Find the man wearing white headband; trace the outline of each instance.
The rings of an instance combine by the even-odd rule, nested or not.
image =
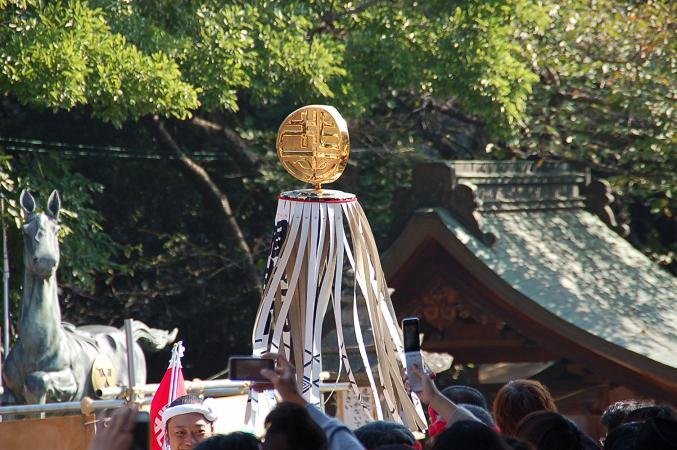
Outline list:
[[[188,394],[174,400],[165,410],[162,415],[162,420],[168,441],[171,450],[190,450],[199,443],[211,436],[213,433],[213,423],[217,417],[212,406],[213,399],[208,398],[203,401],[196,395],[192,394]]]

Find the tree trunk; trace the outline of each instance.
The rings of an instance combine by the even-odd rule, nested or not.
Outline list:
[[[187,155],[180,147],[166,128],[161,118],[154,116],[153,121],[158,136],[166,146],[166,150],[175,156],[182,169],[195,183],[199,191],[215,200],[220,207],[218,211],[222,214],[224,221],[224,233],[226,237],[233,238],[237,244],[236,248],[242,257],[244,265],[244,274],[248,289],[255,292],[260,297],[262,293],[261,285],[253,258],[251,250],[232,211],[228,197],[214,182],[206,170]]]

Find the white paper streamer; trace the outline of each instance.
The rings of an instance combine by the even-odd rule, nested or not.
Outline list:
[[[283,194],[279,200],[275,221],[275,232],[266,270],[266,284],[253,331],[253,346],[255,355],[268,351],[284,351],[296,367],[298,384],[303,396],[311,403],[320,405],[321,340],[323,320],[328,307],[332,305],[338,345],[339,371],[345,370],[353,391],[363,403],[347,352],[341,302],[344,276],[352,275],[349,285],[353,290],[352,312],[356,343],[377,405],[377,418],[402,422],[413,430],[424,430],[426,425],[421,406],[406,393],[401,376],[403,360],[401,337],[384,278],[376,246],[364,212],[354,197],[342,193],[335,199],[314,199],[310,201]],[[365,311],[369,317],[377,361],[374,368],[370,363],[364,339],[364,331],[359,321],[360,311]],[[262,414],[261,395],[252,394],[248,416],[251,420],[257,413]],[[343,272],[346,261],[350,272]]]

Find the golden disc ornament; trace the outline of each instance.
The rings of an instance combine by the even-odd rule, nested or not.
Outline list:
[[[277,135],[276,148],[278,156],[284,168],[294,177],[304,182],[310,183],[319,190],[322,184],[333,182],[341,176],[348,162],[350,146],[347,125],[344,119],[334,107],[323,105],[309,105],[298,109],[290,114],[281,125]]]

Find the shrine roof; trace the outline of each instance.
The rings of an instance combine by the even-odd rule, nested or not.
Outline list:
[[[411,198],[403,203],[416,206],[404,230],[384,257],[384,269],[388,278],[394,276],[421,243],[431,238],[451,253],[455,253],[465,266],[503,293],[515,291],[520,294],[515,306],[527,312],[538,309],[541,321],[550,321],[563,332],[585,339],[591,336],[610,343],[608,354],[621,359],[629,355],[624,351],[615,354],[614,346],[628,350],[635,366],[641,366],[644,357],[666,366],[663,375],[674,376],[677,363],[677,279],[653,262],[617,233],[623,230],[616,223],[607,204],[611,199],[600,183],[595,184],[586,173],[574,170],[567,164],[538,165],[534,162],[502,162],[462,161],[428,164],[415,170]]]

